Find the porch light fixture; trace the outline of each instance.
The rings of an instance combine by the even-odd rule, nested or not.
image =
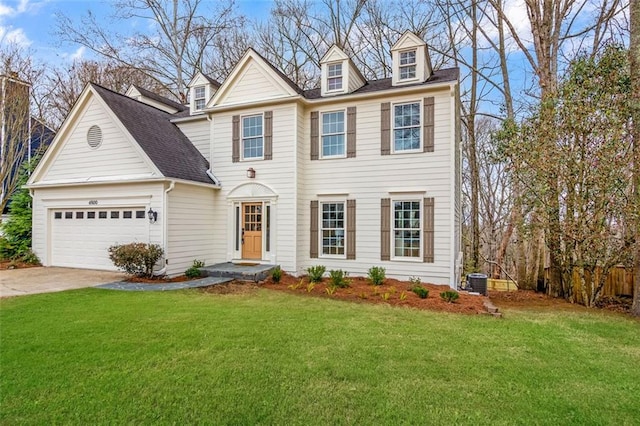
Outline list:
[[[147,213],[150,224],[152,224],[156,222],[157,220],[158,212],[151,209],[153,208],[150,207]]]
[[[253,168],[249,167],[251,168],[247,169],[247,178],[254,179],[256,175],[256,171]]]

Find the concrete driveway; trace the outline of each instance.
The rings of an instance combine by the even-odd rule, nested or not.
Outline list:
[[[123,273],[80,269],[53,267],[37,267],[33,268],[6,270],[0,271],[0,297],[16,296],[68,290],[95,286],[95,285],[119,281],[125,276]]]

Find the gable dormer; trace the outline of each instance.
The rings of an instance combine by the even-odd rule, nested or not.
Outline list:
[[[321,97],[350,93],[356,90],[364,85],[366,81],[351,59],[337,45],[333,45],[327,52],[320,61],[321,67]]]
[[[125,96],[127,96],[138,101],[162,110],[168,113],[173,114],[185,110],[184,106],[178,103],[136,85],[131,85],[125,93]]]
[[[208,102],[213,96],[220,86],[220,83],[207,76],[201,72],[198,72],[193,78],[187,86],[189,91],[189,106],[191,115],[202,113]]]
[[[393,69],[392,70],[392,86],[398,86],[408,84],[423,83],[431,76],[432,72],[431,63],[426,43],[411,31],[406,31],[391,49]]]

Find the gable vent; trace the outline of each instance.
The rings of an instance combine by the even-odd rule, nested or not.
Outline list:
[[[102,132],[99,126],[94,125],[89,128],[87,135],[87,141],[88,145],[92,148],[97,148],[101,145],[102,141]]]

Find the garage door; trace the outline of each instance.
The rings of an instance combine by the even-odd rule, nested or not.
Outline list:
[[[116,269],[108,257],[108,248],[115,244],[123,244],[131,242],[148,242],[149,225],[144,207],[133,207],[129,208],[104,209],[56,209],[51,211],[51,265],[57,266],[112,270]]]

